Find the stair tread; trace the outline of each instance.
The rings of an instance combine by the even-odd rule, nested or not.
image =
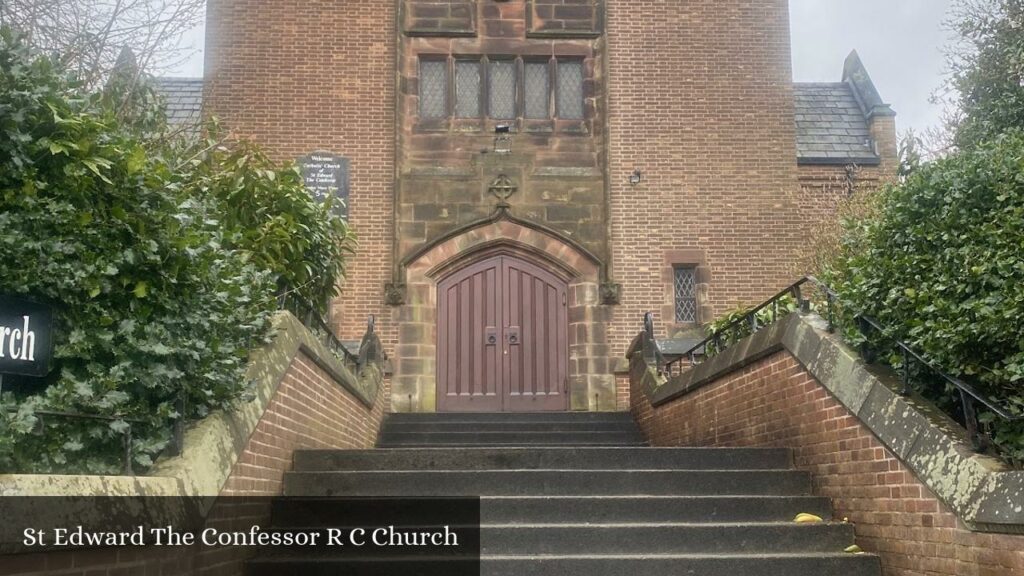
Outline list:
[[[600,554],[504,554],[495,555],[483,554],[479,557],[483,560],[540,560],[563,559],[572,560],[605,559],[609,560],[618,559],[628,560],[713,558],[762,559],[785,558],[877,558],[876,554],[868,553],[852,554],[838,551],[832,552],[737,553],[638,553]],[[311,556],[300,559],[304,562],[334,562],[354,559],[360,561],[412,562],[431,561],[451,561],[451,555],[430,556],[426,555],[405,558],[392,556],[360,556],[352,558],[342,558],[327,556]],[[253,558],[249,562],[281,562],[294,563],[296,558],[287,556],[267,556]]]
[[[850,524],[839,521],[827,521],[812,523],[801,523],[782,521],[769,522],[757,521],[741,521],[737,522],[599,522],[595,523],[585,522],[551,523],[493,523],[481,524],[480,528],[514,528],[518,529],[549,528],[651,528],[686,527],[715,528],[756,527],[760,528],[785,526],[797,529],[811,529],[817,527],[823,527],[850,526]]]
[[[727,448],[705,447],[644,447],[644,452],[684,453],[688,452],[701,453],[738,453],[742,452],[763,453],[788,453],[788,449],[772,448]],[[404,449],[402,448],[376,448],[372,449],[307,449],[297,450],[296,453],[315,454],[319,453],[332,454],[371,454],[381,452],[392,452]],[[572,448],[562,447],[516,447],[511,449],[523,451],[544,450],[572,450]],[[433,448],[418,449],[414,452],[432,451],[450,451],[449,447],[431,447]],[[493,449],[489,447],[479,447],[472,450],[486,451]],[[597,450],[598,448],[584,447],[580,450]]]
[[[588,469],[568,468],[514,468],[510,469],[491,469],[481,470],[447,469],[413,470],[406,469],[384,470],[294,471],[286,474],[400,474],[404,475],[448,473],[457,474],[488,474],[533,473],[570,473],[587,474],[607,472],[620,474],[647,473],[668,474],[666,473],[736,474],[795,473],[799,475],[800,471],[787,468],[750,470],[746,469],[692,469],[632,468],[625,469],[615,468],[592,468]]]
[[[378,494],[385,498],[479,497],[480,560],[429,551],[404,558],[391,556],[349,556],[261,557],[250,562],[257,576],[276,575],[291,564],[292,574],[335,574],[347,565],[375,574],[393,574],[426,563],[425,574],[446,574],[448,563],[495,576],[587,574],[591,576],[630,576],[641,570],[654,576],[697,573],[713,576],[785,576],[809,573],[841,573],[856,576],[877,576],[878,556],[840,552],[854,540],[854,526],[833,519],[829,498],[812,495],[810,473],[795,469],[788,448],[650,447],[629,413],[555,413],[451,414],[389,414],[374,450],[297,450],[294,470],[284,475],[287,499],[311,502],[273,516],[283,527],[314,526],[335,516],[334,508],[315,502],[329,495],[357,497]],[[822,515],[824,522],[803,524],[791,521],[800,511]],[[413,527],[424,518],[412,517]]]

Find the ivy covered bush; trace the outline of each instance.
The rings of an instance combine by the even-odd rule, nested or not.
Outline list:
[[[211,409],[226,407],[245,395],[244,371],[249,351],[267,340],[277,292],[292,290],[322,309],[335,290],[354,240],[345,223],[311,198],[295,168],[279,169],[252,146],[199,141],[187,146],[153,132],[163,117],[155,107],[125,115],[123,105],[152,107],[152,97],[113,98],[108,93],[89,93],[49,60],[30,53],[9,30],[0,31],[0,293],[46,302],[55,306],[55,370],[43,381],[23,381],[0,396],[0,471],[109,473],[120,471],[122,433],[131,423],[134,464],[141,471],[166,446],[174,421],[204,417]],[[39,418],[39,410],[118,416],[113,422]],[[175,409],[184,396],[187,414]]]
[[[907,342],[949,373],[979,385],[983,392],[1019,415],[1024,414],[1024,134],[1013,130],[978,146],[916,168],[905,181],[883,193],[876,217],[850,222],[843,251],[828,276],[850,307],[874,317],[893,331],[890,335]],[[1007,423],[987,413],[982,420],[991,424],[996,446],[1004,457],[1018,465],[1024,463],[1024,422]],[[919,383],[922,392],[950,409],[957,396],[952,389]]]

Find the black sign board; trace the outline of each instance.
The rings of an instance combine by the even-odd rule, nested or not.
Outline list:
[[[348,214],[349,188],[349,171],[350,163],[348,159],[328,152],[314,152],[306,156],[299,158],[297,162],[300,168],[306,186],[317,200],[321,201],[330,196],[335,197],[334,210],[337,214],[347,218]]]
[[[46,376],[49,372],[52,355],[52,309],[47,306],[13,297],[0,296],[0,374],[11,374],[38,377]]]

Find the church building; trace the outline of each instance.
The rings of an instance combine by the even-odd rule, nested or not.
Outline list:
[[[709,320],[740,304],[759,303],[802,275],[795,265],[813,230],[848,192],[873,188],[896,174],[895,114],[881,98],[856,53],[836,65],[836,77],[820,83],[793,83],[788,0],[209,0],[204,79],[159,79],[173,121],[215,114],[234,136],[255,141],[277,160],[329,166],[360,244],[329,320],[343,339],[357,339],[371,314],[392,363],[390,412],[613,411],[629,406],[624,356],[646,313],[653,311],[659,338],[692,338]]]

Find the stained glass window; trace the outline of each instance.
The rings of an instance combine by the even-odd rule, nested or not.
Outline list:
[[[677,323],[697,323],[696,272],[695,266],[679,266],[674,268],[674,285],[675,319]]]
[[[420,65],[419,92],[420,100],[420,117],[430,119],[443,118],[447,116],[447,65],[445,61],[437,60],[421,60]]]
[[[514,61],[499,61],[490,62],[489,87],[489,114],[492,119],[513,119],[516,115],[516,67]]]
[[[550,81],[548,64],[544,62],[526,62],[524,66],[525,117],[532,119],[546,119],[550,117],[549,104],[549,87]]]
[[[557,113],[559,118],[566,119],[583,119],[583,68],[582,61],[576,60],[563,60],[558,62],[557,69]]]
[[[480,117],[480,98],[481,78],[479,61],[457,61],[455,70],[456,74],[456,96],[455,113],[457,117],[468,118]]]

